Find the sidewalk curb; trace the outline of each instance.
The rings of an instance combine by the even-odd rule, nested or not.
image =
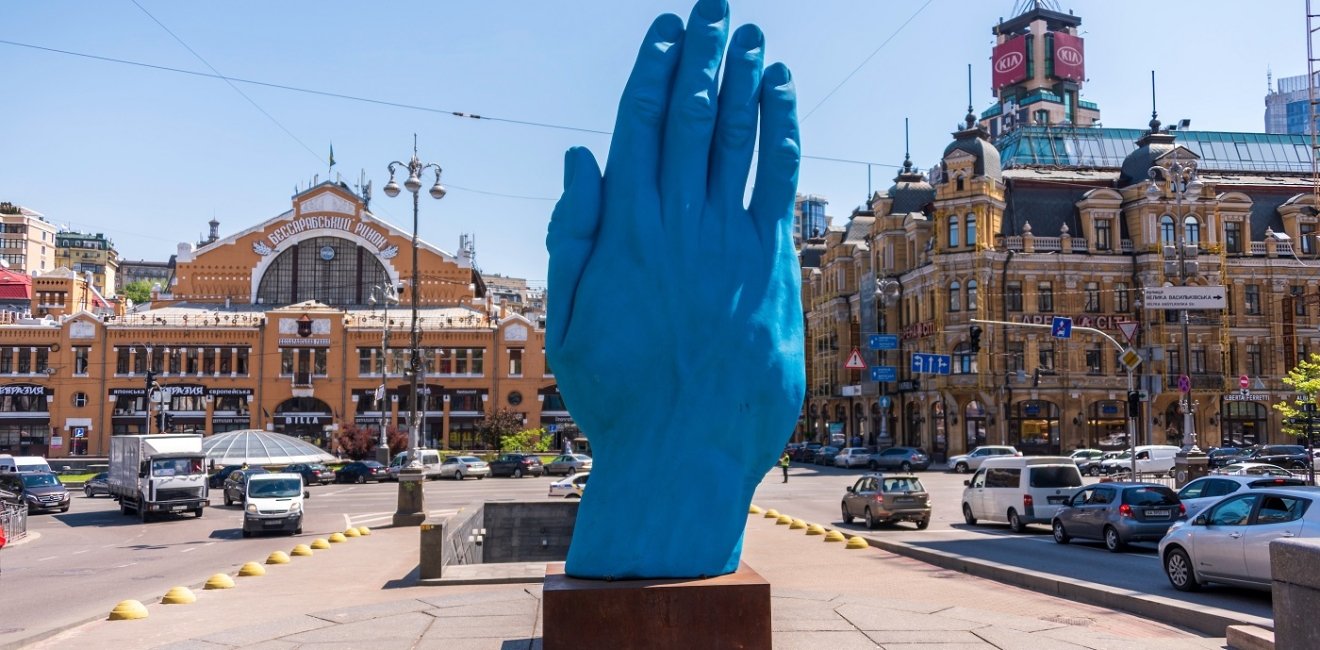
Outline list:
[[[1214,607],[1185,604],[1154,595],[1108,587],[1047,573],[1017,568],[946,552],[922,548],[908,543],[865,537],[870,546],[929,564],[1020,587],[1048,595],[1124,612],[1182,627],[1215,637],[1224,637],[1229,625],[1247,625],[1274,630],[1273,620]]]

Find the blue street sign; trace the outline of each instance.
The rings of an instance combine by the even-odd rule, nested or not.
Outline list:
[[[951,374],[951,355],[946,355],[919,353],[913,353],[911,357],[910,372],[920,374],[932,374],[947,375]]]
[[[897,382],[897,368],[894,366],[872,366],[870,369],[870,377],[872,382]]]
[[[869,336],[869,348],[873,350],[898,350],[899,336],[890,334],[876,334]]]
[[[891,403],[891,399],[888,395],[879,397],[878,403],[881,408],[888,408]]]
[[[1071,332],[1073,324],[1070,317],[1053,316],[1051,328],[1053,337],[1064,339],[1069,339],[1071,336]]]

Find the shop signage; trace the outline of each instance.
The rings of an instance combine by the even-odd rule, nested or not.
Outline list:
[[[323,420],[328,419],[329,415],[315,414],[284,414],[275,416],[285,424],[290,425],[316,425],[321,424]]]
[[[145,396],[146,393],[145,388],[112,388],[108,390],[111,397],[127,396],[130,397],[138,397]]]
[[[239,417],[233,416],[213,416],[212,420],[213,424],[249,424],[250,418],[246,416]]]
[[[1068,33],[1059,31],[1053,33],[1054,43],[1054,75],[1061,79],[1066,79],[1080,82],[1085,79],[1083,38]]]
[[[398,254],[398,245],[391,245],[385,234],[353,217],[309,216],[295,219],[284,225],[270,231],[266,238],[253,242],[253,251],[262,256],[271,255],[281,242],[306,231],[319,230],[336,230],[352,234],[365,240],[377,249],[379,257],[390,260]]]
[[[1227,402],[1242,401],[1266,401],[1268,396],[1266,394],[1237,392],[1238,393],[1227,393],[1223,395],[1223,400]]]
[[[209,388],[206,393],[207,395],[216,396],[244,396],[244,397],[253,395],[253,390],[249,388]]]
[[[1027,75],[1026,46],[1026,39],[1030,36],[1015,36],[995,46],[992,52],[992,62],[993,74],[992,81],[993,89],[997,90],[1025,79]]]
[[[0,395],[15,395],[20,396],[24,395],[35,396],[43,396],[48,394],[46,387],[34,385],[9,385],[7,386],[0,386]]]
[[[924,321],[907,326],[903,331],[901,335],[904,340],[909,340],[921,338],[935,334],[935,325],[934,321]]]
[[[328,347],[330,344],[330,338],[280,338],[277,343],[281,346],[297,346],[301,347],[312,346]]]
[[[1123,314],[1105,315],[1086,314],[1067,317],[1071,319],[1073,327],[1087,327],[1104,330],[1118,330],[1123,323],[1133,322],[1131,316]],[[1013,317],[1013,322],[1033,324],[1052,325],[1055,316],[1047,314],[1022,314]]]
[[[163,392],[174,397],[187,397],[196,396],[200,397],[205,395],[205,388],[203,385],[196,384],[192,385],[181,385],[165,386],[161,388]]]

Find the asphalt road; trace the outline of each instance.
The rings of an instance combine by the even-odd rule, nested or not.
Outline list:
[[[171,586],[197,586],[215,573],[236,571],[245,561],[263,562],[271,551],[288,549],[353,525],[379,526],[390,523],[397,501],[396,483],[312,486],[307,502],[303,536],[259,536],[247,539],[241,537],[241,508],[224,506],[219,490],[211,494],[212,505],[200,520],[190,515],[172,516],[143,525],[135,516],[120,515],[116,501],[106,497],[87,498],[75,490],[69,513],[29,515],[28,524],[33,539],[0,550],[0,594],[4,594],[0,623],[0,648],[22,646],[23,642],[76,623],[105,616],[119,600],[157,601]],[[427,510],[433,516],[442,516],[476,500],[545,498],[552,478],[521,478],[426,482]]]
[[[918,473],[932,499],[932,522],[927,530],[918,531],[913,524],[901,523],[868,531],[860,521],[850,525],[841,523],[840,504],[845,488],[865,471],[798,465],[791,470],[789,483],[782,484],[779,469],[767,475],[756,494],[754,503],[764,508],[775,508],[782,513],[868,537],[879,537],[983,560],[1205,606],[1210,606],[1272,619],[1271,595],[1267,592],[1212,585],[1197,593],[1183,593],[1172,588],[1162,570],[1155,543],[1134,544],[1122,553],[1109,553],[1100,542],[1074,540],[1066,546],[1055,543],[1047,525],[1032,525],[1020,536],[1001,524],[966,525],[961,514],[961,496],[966,475],[937,471]]]

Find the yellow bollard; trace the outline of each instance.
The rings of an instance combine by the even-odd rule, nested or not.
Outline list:
[[[318,550],[330,549],[330,545],[325,538],[317,538],[310,544],[310,548]]]
[[[344,536],[350,538],[355,537],[359,537],[360,535],[359,531],[355,527],[351,527],[342,532]]]
[[[293,556],[309,556],[313,555],[313,552],[309,546],[305,544],[298,544],[291,550],[290,555]]]
[[[781,514],[777,510],[773,509],[765,510],[764,518],[777,518]]]
[[[289,563],[290,559],[289,555],[282,551],[275,551],[269,555],[266,561],[267,564],[280,564]]]
[[[343,533],[336,532],[329,535],[329,542],[334,543],[341,543],[346,541],[347,539]]]
[[[777,518],[776,523],[778,525],[788,525],[792,523],[793,519],[790,515],[781,515]]]
[[[841,542],[845,541],[844,535],[840,532],[836,530],[830,530],[825,534],[824,541],[829,542]]]
[[[210,577],[205,584],[204,588],[208,590],[233,588],[235,585],[233,580],[229,575],[222,573],[217,573]]]
[[[749,514],[762,514],[763,510],[759,507],[753,504],[749,508]]]
[[[790,530],[798,530],[807,528],[807,523],[800,519],[794,519],[789,526]]]
[[[371,530],[366,526],[359,526],[357,528],[361,536],[367,536],[371,535]]]
[[[177,586],[170,589],[161,599],[161,604],[188,604],[196,602],[196,598],[192,591],[186,587]]]
[[[806,531],[806,535],[824,535],[826,531],[821,525],[812,523],[808,525]]]
[[[869,543],[862,537],[858,536],[849,537],[846,548],[852,550],[869,548]]]
[[[136,600],[124,600],[117,604],[109,615],[108,620],[134,620],[148,617],[148,612],[143,604]]]
[[[255,562],[246,562],[241,568],[238,575],[246,577],[261,576],[265,575],[265,570],[263,566]]]

